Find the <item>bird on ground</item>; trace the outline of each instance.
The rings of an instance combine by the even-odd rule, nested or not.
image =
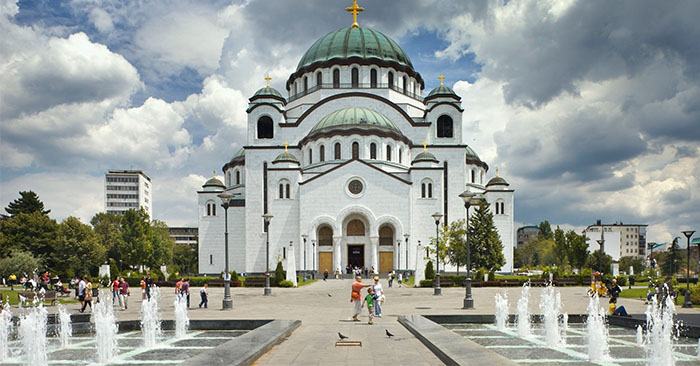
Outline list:
[[[349,337],[342,334],[343,333],[338,332],[338,335],[341,340],[348,339]]]
[[[332,297],[332,296],[329,292],[328,295],[327,293],[328,297]]]
[[[390,338],[394,336],[394,334],[390,333],[386,328],[385,331],[386,335]]]

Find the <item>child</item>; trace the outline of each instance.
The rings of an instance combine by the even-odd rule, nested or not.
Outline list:
[[[365,302],[367,305],[368,310],[369,318],[368,324],[371,325],[373,324],[374,312],[374,303],[375,299],[374,295],[374,291],[372,287],[368,287],[368,294],[365,296],[363,306]]]
[[[208,285],[206,282],[200,290],[200,293],[201,301],[199,305],[199,308],[202,308],[203,305],[205,309],[206,308],[208,307],[208,295],[207,288],[208,290]]]

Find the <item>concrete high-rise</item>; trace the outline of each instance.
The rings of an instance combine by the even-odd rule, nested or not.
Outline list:
[[[108,213],[122,213],[130,209],[136,209],[143,208],[148,214],[151,219],[153,217],[151,196],[152,186],[150,177],[140,170],[110,170],[105,176],[105,211]]]

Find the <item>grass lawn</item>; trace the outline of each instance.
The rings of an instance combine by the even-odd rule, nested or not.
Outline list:
[[[22,291],[17,291],[17,289],[14,291],[7,289],[0,289],[0,295],[3,303],[9,299],[11,305],[15,306],[19,304],[19,293]],[[57,303],[62,304],[73,304],[79,302],[75,298],[71,297],[57,297]],[[50,305],[46,301],[44,305]]]
[[[645,287],[639,287],[641,288],[623,289],[623,290],[620,295],[621,298],[642,299],[643,301],[646,297],[647,291],[648,289]]]
[[[301,287],[315,282],[319,280],[317,279],[311,279],[305,280],[301,279],[303,280],[298,281],[297,287]]]

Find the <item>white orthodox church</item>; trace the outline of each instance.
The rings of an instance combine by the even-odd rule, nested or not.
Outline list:
[[[463,108],[459,96],[440,79],[440,85],[425,95],[423,78],[413,67],[408,56],[396,42],[380,32],[357,25],[357,12],[363,10],[355,3],[350,9],[354,17],[353,25],[327,34],[312,44],[286,82],[286,97],[268,85],[249,98],[247,138],[242,149],[223,165],[224,183],[216,178],[209,179],[197,194],[199,211],[199,273],[221,274],[225,264],[224,233],[225,213],[218,195],[225,192],[234,196],[227,211],[230,270],[259,274],[266,270],[266,235],[263,214],[272,215],[269,225],[269,265],[271,270],[293,250],[297,270],[344,271],[347,265],[370,268],[383,274],[395,270],[413,270],[422,265],[426,250],[436,231],[433,213],[442,214],[441,224],[465,218],[465,206],[459,195],[466,190],[483,194],[489,205],[504,248],[506,262],[502,272],[512,272],[514,240],[514,191],[502,177],[496,176],[487,181],[489,168],[464,141],[462,121]]]

